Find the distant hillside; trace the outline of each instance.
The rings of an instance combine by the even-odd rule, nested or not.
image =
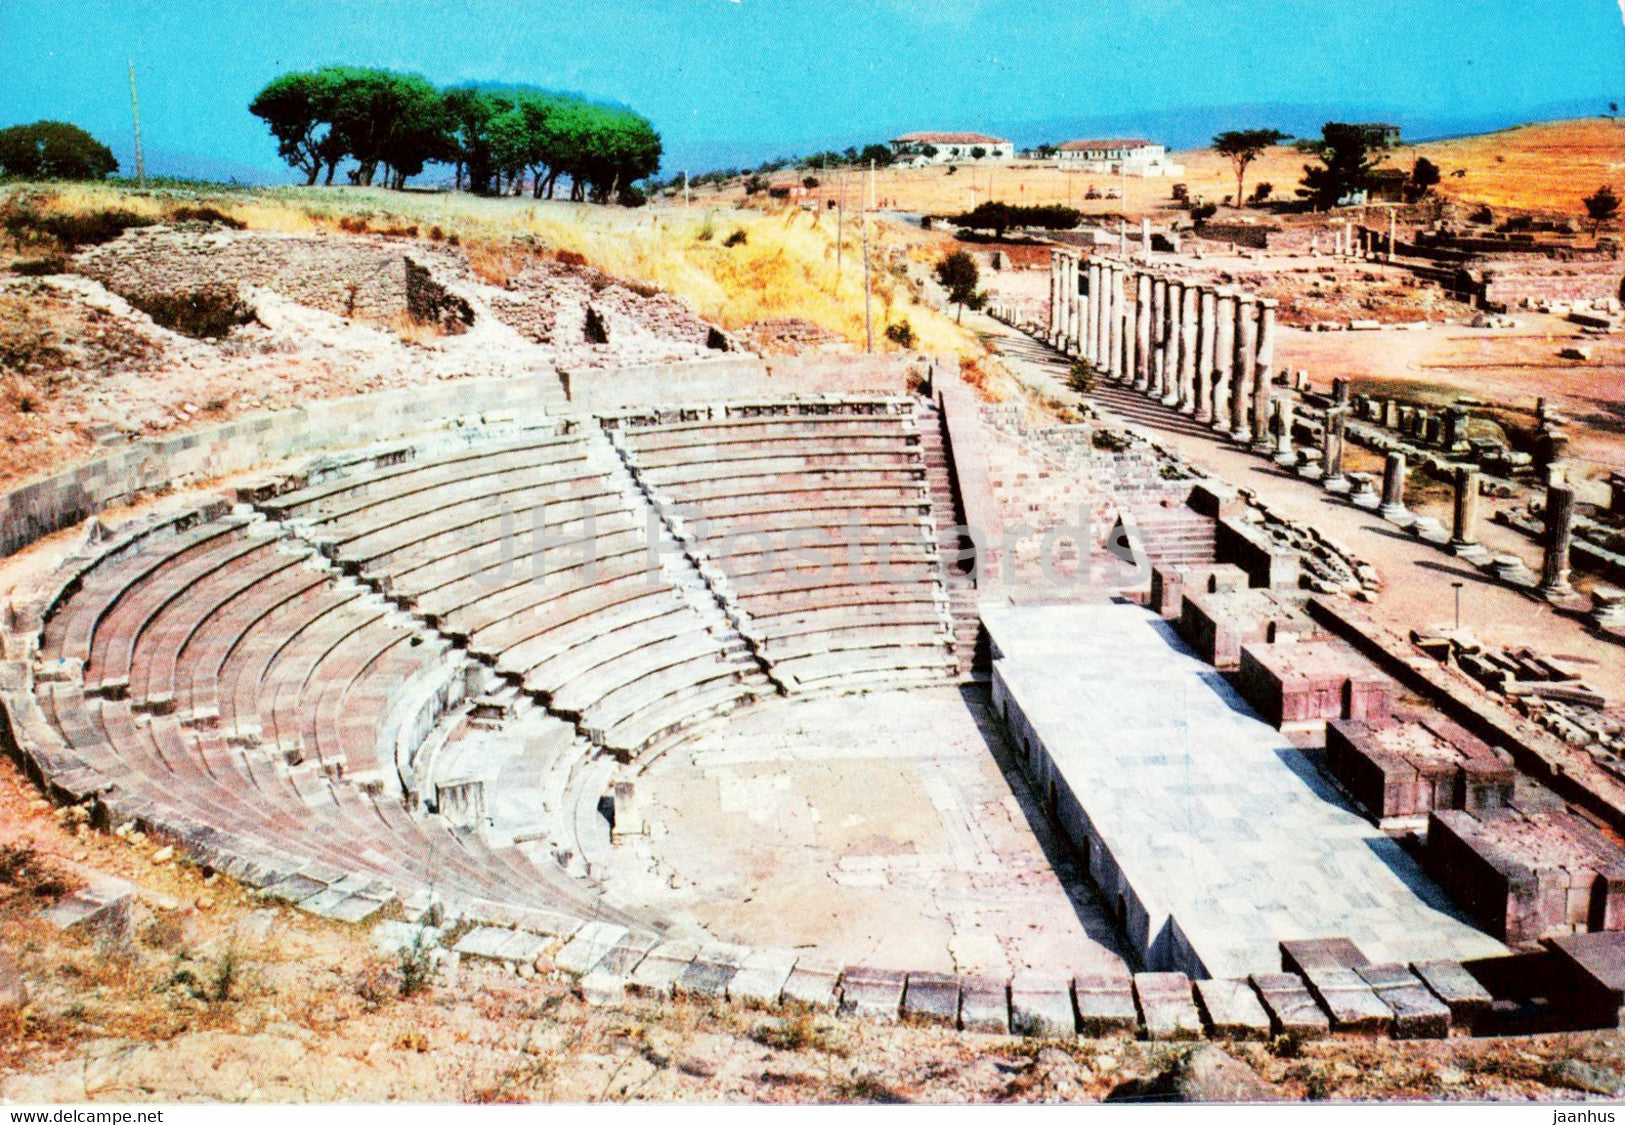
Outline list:
[[[1607,118],[1588,118],[1523,125],[1491,133],[1423,143],[1394,149],[1387,164],[1408,169],[1420,154],[1438,164],[1444,175],[1439,192],[1465,202],[1584,216],[1581,200],[1606,182],[1625,193],[1625,121]],[[1293,194],[1306,159],[1288,144],[1265,155],[1248,170],[1247,183],[1272,182],[1277,196]],[[1228,161],[1206,148],[1180,154],[1194,193],[1199,188],[1208,197],[1234,190]]]

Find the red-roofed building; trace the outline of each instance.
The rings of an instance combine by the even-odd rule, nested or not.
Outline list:
[[[1014,147],[1007,139],[971,132],[915,132],[895,138],[890,141],[896,160],[919,163],[941,163],[988,159],[1007,160],[1014,157]]]
[[[1146,177],[1183,175],[1183,166],[1169,163],[1165,146],[1141,139],[1081,139],[1064,142],[1056,151],[1056,159],[1068,167],[1078,167],[1087,172],[1114,175],[1122,174]]]

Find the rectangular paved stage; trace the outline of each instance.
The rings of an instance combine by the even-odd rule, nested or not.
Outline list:
[[[1193,655],[1165,622],[1137,605],[984,607],[981,615],[994,645],[994,705],[1067,836],[1088,860],[1091,872],[1148,969],[1181,969],[1195,976],[1235,977],[1279,968],[1282,939],[1350,937],[1372,960],[1468,959],[1505,952],[1505,947],[1467,922],[1405,852],[1351,808],[1305,757],[1257,716],[1218,673]]]

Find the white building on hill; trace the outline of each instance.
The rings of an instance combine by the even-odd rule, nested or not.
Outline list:
[[[1184,166],[1168,162],[1166,146],[1139,139],[1089,139],[1064,142],[1057,150],[1057,159],[1063,166],[1077,168],[1089,173],[1151,177],[1170,177],[1184,174]]]
[[[977,133],[917,132],[893,138],[890,142],[895,158],[900,162],[925,163],[944,163],[986,159],[995,160],[1008,160],[1014,157],[1014,148],[1011,142],[1005,139]]]

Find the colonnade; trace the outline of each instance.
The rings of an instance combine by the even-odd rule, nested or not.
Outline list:
[[[1052,251],[1049,344],[1085,362],[1095,374],[1135,390],[1263,452],[1273,452],[1276,443],[1270,432],[1272,386],[1275,372],[1276,301],[1230,287],[1198,282],[1123,260],[1087,256],[1067,250]]]

